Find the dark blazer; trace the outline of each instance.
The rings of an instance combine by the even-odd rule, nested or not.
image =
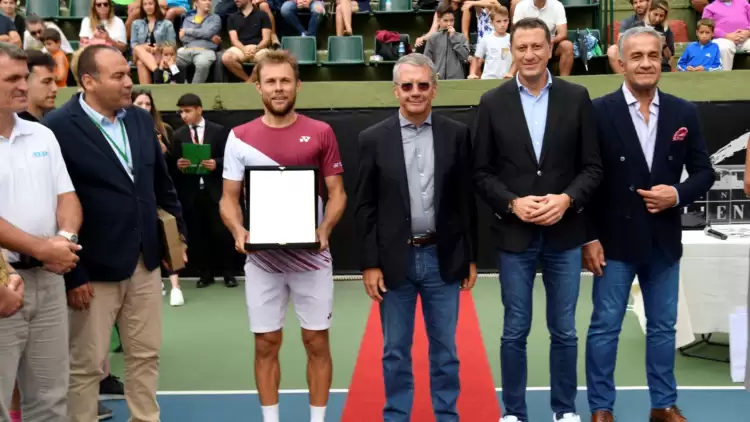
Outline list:
[[[389,286],[397,285],[406,279],[409,269],[409,252],[412,235],[410,203],[400,125],[398,114],[394,115],[360,133],[358,146],[359,156],[358,178],[356,188],[355,220],[360,247],[361,269],[380,268],[383,272],[385,284]],[[477,228],[476,205],[471,179],[470,132],[466,126],[449,118],[433,113],[432,120],[435,177],[434,186],[434,201],[438,255],[441,278],[447,282],[461,281],[469,275],[469,262],[476,262],[477,250]]]
[[[76,269],[65,275],[66,288],[71,289],[91,281],[121,281],[132,275],[142,254],[147,269],[153,270],[159,267],[164,252],[157,213],[158,206],[176,217],[182,235],[186,233],[181,209],[157,139],[153,121],[148,112],[133,106],[127,108],[124,121],[131,148],[135,180],[131,180],[106,139],[79,104],[79,95],[75,95],[63,107],[48,114],[43,121],[54,133],[60,144],[63,157],[83,209],[83,221],[78,238],[82,248],[79,254],[81,259]]]
[[[557,250],[564,250],[583,245],[586,240],[586,221],[580,213],[589,201],[602,177],[602,167],[596,128],[590,97],[585,88],[554,77],[549,92],[547,119],[540,158],[538,163],[522,106],[518,85],[515,78],[484,94],[480,101],[474,137],[474,178],[480,197],[490,206],[495,216],[492,229],[497,247],[504,251],[521,252],[528,247],[535,234],[541,229],[550,247]],[[567,193],[574,201],[559,223],[546,227],[523,222],[510,211],[509,205],[513,199],[530,195],[562,194]]]
[[[208,175],[201,176],[181,173],[178,169],[174,176],[175,186],[182,203],[186,206],[192,203],[200,188],[200,178],[203,178],[205,186],[213,200],[218,203],[222,195],[223,181],[222,177],[224,152],[230,131],[223,126],[205,120],[205,126],[203,143],[211,146],[211,156],[216,162],[216,169]],[[192,143],[192,137],[190,127],[185,124],[174,132],[174,136],[171,142],[168,158],[176,170],[176,161],[183,156],[182,150],[184,143]]]
[[[679,260],[682,254],[681,233],[681,208],[688,205],[706,193],[714,182],[715,176],[701,131],[699,116],[695,105],[676,97],[659,91],[659,110],[656,140],[651,171],[649,169],[633,124],[622,89],[593,101],[600,137],[605,176],[587,212],[591,222],[591,239],[598,239],[602,243],[607,259],[619,260],[631,263],[641,263],[650,259],[653,247],[659,247],[671,262]],[[660,184],[675,186],[678,192],[679,206],[654,214],[649,213],[641,196],[637,193],[637,189],[647,189]],[[681,128],[686,128],[689,132],[683,141],[673,141],[674,134]],[[684,166],[690,175],[684,182],[680,182]]]

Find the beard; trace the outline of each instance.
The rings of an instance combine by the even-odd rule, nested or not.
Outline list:
[[[286,116],[293,111],[296,101],[296,96],[292,96],[282,105],[277,107],[273,103],[270,97],[263,97],[263,103],[265,107],[268,112],[277,117],[282,117]]]

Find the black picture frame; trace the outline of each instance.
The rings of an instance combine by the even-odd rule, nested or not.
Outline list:
[[[243,217],[245,229],[249,231],[250,227],[250,200],[251,196],[250,187],[251,172],[274,171],[312,171],[314,175],[314,182],[312,204],[314,208],[315,218],[315,229],[317,230],[319,224],[320,212],[318,205],[319,197],[319,169],[315,166],[246,166],[244,174],[244,199],[245,204]],[[245,251],[252,251],[287,249],[303,249],[318,250],[320,247],[320,242],[295,243],[245,243]]]

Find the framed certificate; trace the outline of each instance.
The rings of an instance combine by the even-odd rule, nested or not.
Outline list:
[[[316,249],[320,247],[316,234],[319,216],[318,199],[319,191],[317,167],[289,166],[250,166],[245,168],[245,191],[246,205],[245,226],[249,233],[249,238],[245,246],[247,251],[274,249]]]

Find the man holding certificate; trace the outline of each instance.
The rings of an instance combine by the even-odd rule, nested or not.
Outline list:
[[[417,297],[421,298],[429,345],[432,401],[437,422],[458,421],[457,402],[459,394],[459,365],[456,343],[460,290],[470,290],[476,281],[477,221],[472,176],[470,131],[465,125],[432,112],[432,102],[437,90],[437,76],[432,60],[421,54],[410,54],[399,59],[393,70],[394,93],[400,103],[399,112],[362,132],[359,138],[359,163],[355,217],[361,253],[364,286],[368,296],[379,302],[384,339],[383,367],[386,398],[383,420],[394,422],[409,422],[414,389],[411,355]]]
[[[279,422],[278,391],[280,376],[278,356],[282,339],[282,329],[289,300],[293,302],[302,330],[302,335],[308,358],[308,374],[312,422],[324,422],[332,374],[328,332],[331,325],[333,293],[332,258],[327,245],[330,234],[344,212],[346,200],[342,177],[343,169],[335,136],[329,125],[294,112],[296,96],[301,84],[296,59],[286,51],[270,51],[256,62],[256,86],[262,98],[265,111],[263,116],[233,129],[229,135],[224,156],[224,185],[220,208],[223,220],[234,236],[236,250],[248,254],[245,267],[247,304],[251,329],[255,335],[255,376],[264,422]],[[296,178],[305,174],[287,166],[314,168],[320,178],[313,185],[327,188],[328,198],[323,218],[312,220],[311,242],[320,243],[316,250],[287,248],[258,250],[252,247],[258,234],[246,229],[240,201],[245,174],[253,168],[274,166],[276,175],[283,168],[284,177]],[[316,214],[315,207],[322,208],[322,200],[311,193],[309,207],[291,210],[285,209],[265,220],[256,215],[270,214],[262,208],[265,202],[270,207],[276,207],[277,203],[294,203],[289,197],[303,194],[280,190],[272,201],[254,201],[255,189],[268,190],[274,186],[258,186],[255,178],[249,196],[252,220],[247,225],[264,232],[263,224],[275,226],[281,231],[289,231],[281,223],[298,226],[297,219]],[[271,175],[267,180],[272,181],[280,179]],[[249,243],[251,252],[246,251]]]

